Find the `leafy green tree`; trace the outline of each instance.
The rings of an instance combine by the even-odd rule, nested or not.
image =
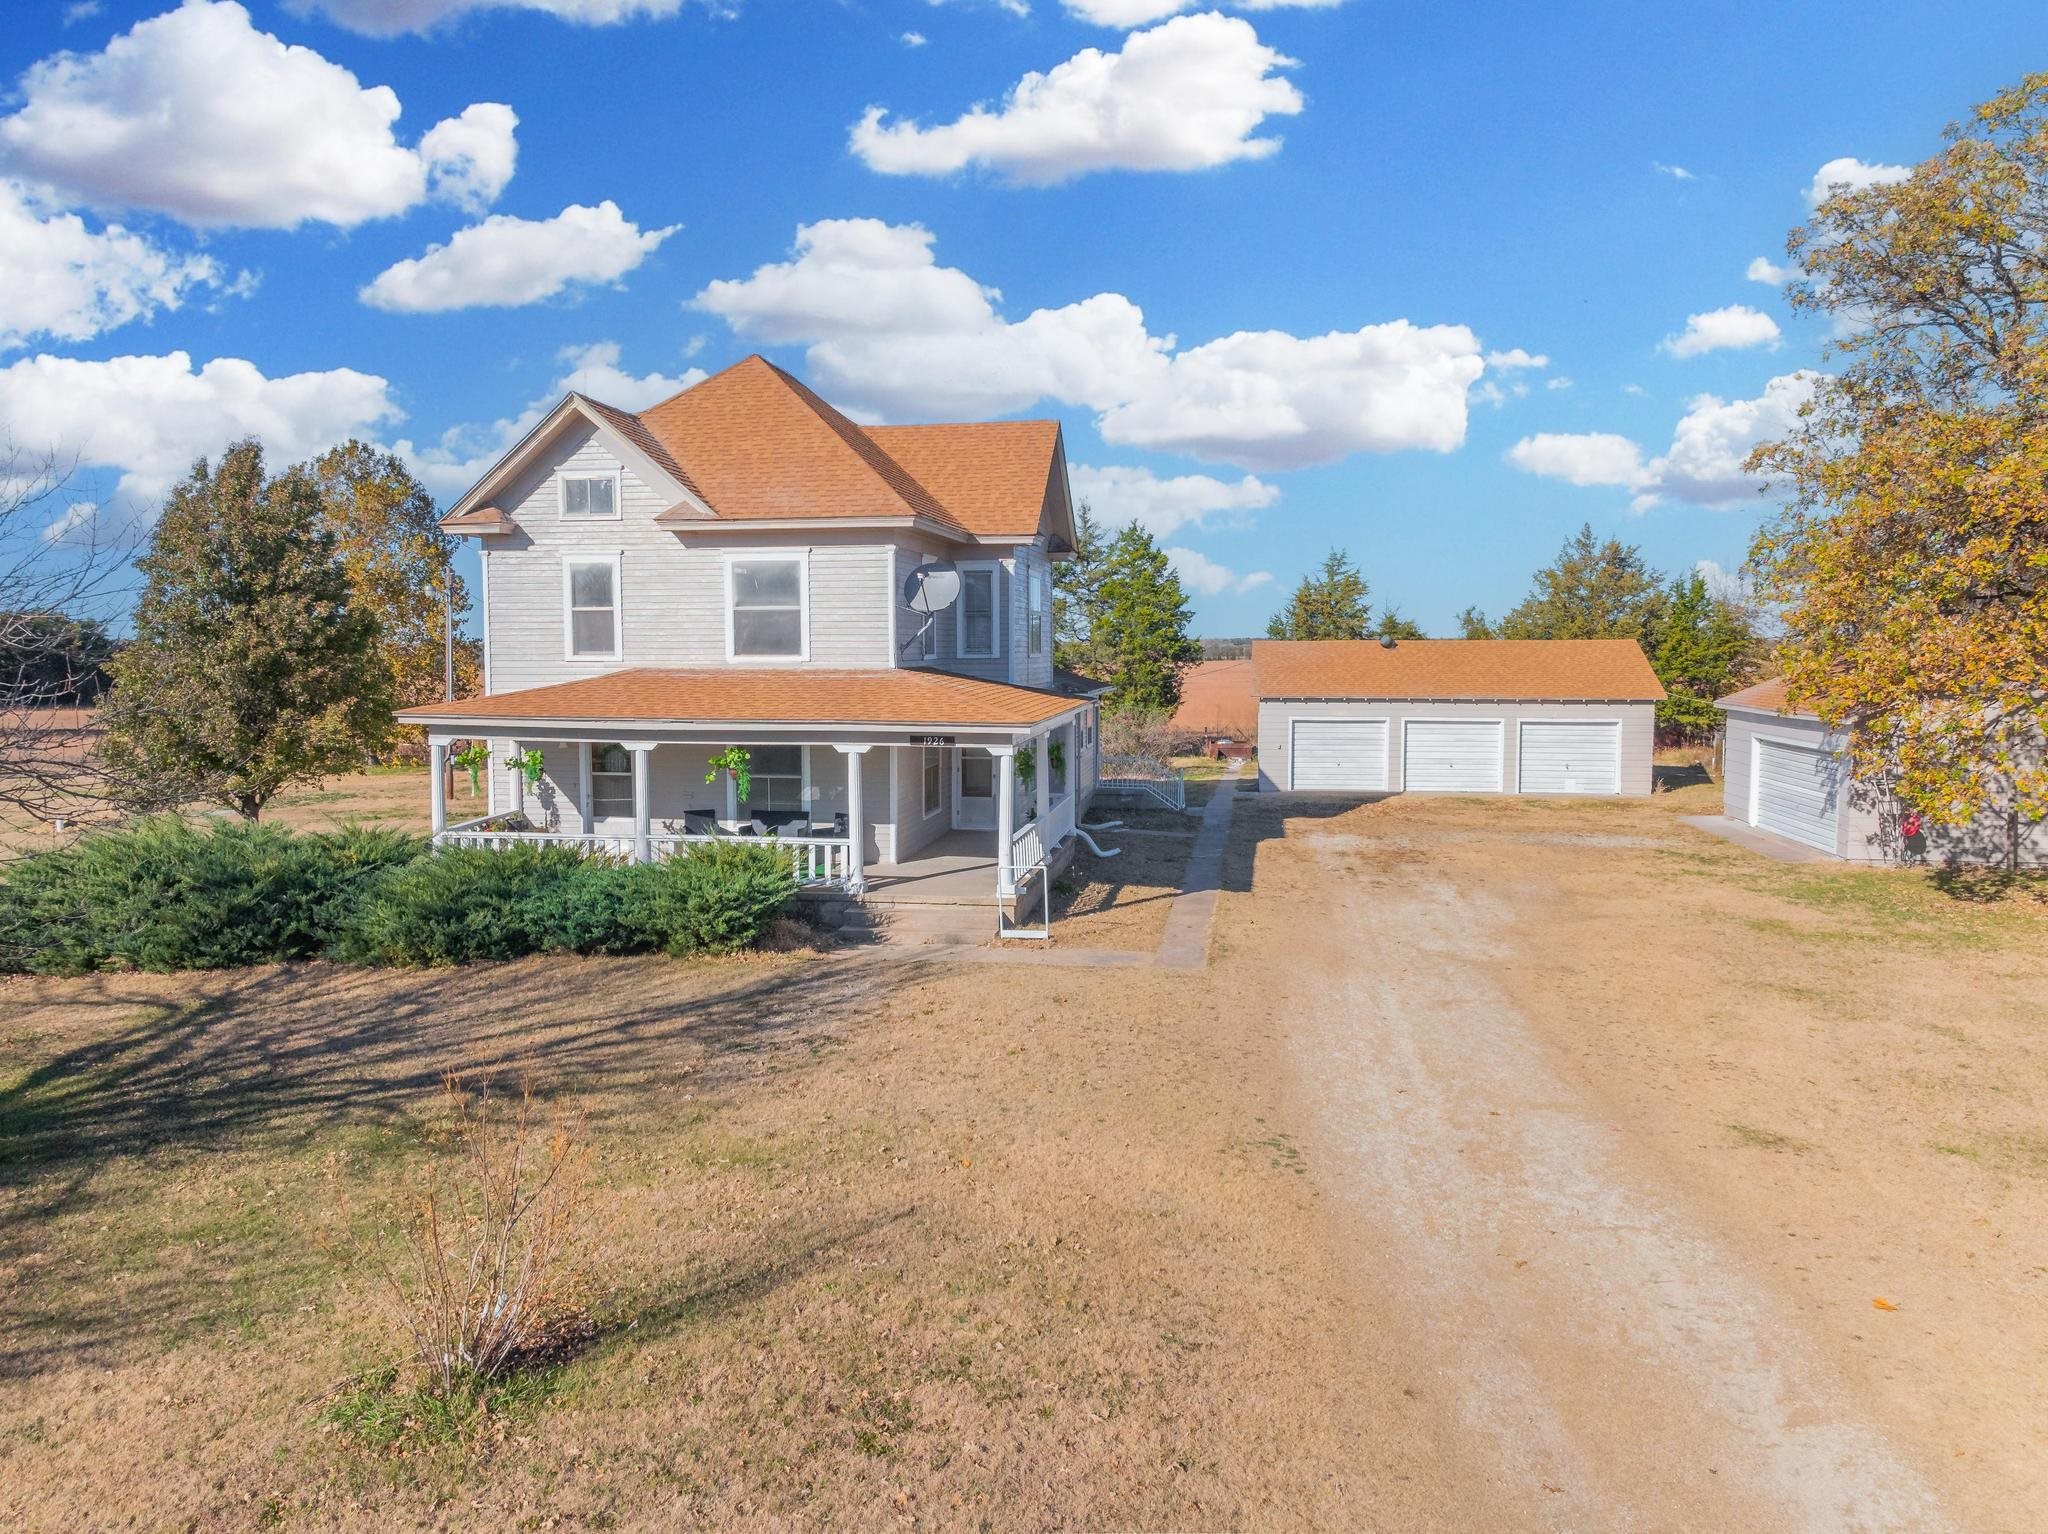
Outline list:
[[[306,469],[319,493],[323,522],[335,537],[336,551],[349,578],[354,606],[374,617],[379,625],[379,652],[392,673],[392,693],[401,707],[441,700],[445,689],[445,630],[451,609],[457,629],[471,607],[466,585],[452,568],[455,540],[439,528],[436,502],[397,456],[352,439],[315,459]],[[464,636],[455,645],[456,692],[459,697],[478,690],[481,679],[481,646]]]
[[[1834,318],[1833,377],[1814,379],[1814,396],[1794,431],[1754,453],[1748,467],[1789,485],[1790,506],[1751,551],[1760,597],[1782,605],[1784,674],[1793,697],[1848,735],[1853,768],[1941,824],[1967,822],[1988,811],[2004,812],[2014,860],[2020,820],[2048,813],[2048,607],[2048,192],[2048,73],[2033,74],[1984,104],[1903,182],[1835,191],[1787,244],[1804,277],[1786,290],[1792,306]]]
[[[1186,594],[1166,555],[1146,530],[1134,524],[1121,530],[1109,544],[1100,585],[1100,611],[1091,636],[1091,651],[1104,679],[1114,683],[1109,705],[1118,710],[1172,710],[1179,702],[1181,672],[1200,658],[1200,643],[1190,635],[1191,616]]]
[[[1695,740],[1712,737],[1722,720],[1712,701],[1739,686],[1759,647],[1755,626],[1747,613],[1711,591],[1705,579],[1696,572],[1672,581],[1656,649],[1651,656],[1653,667],[1667,690],[1667,698],[1657,706],[1657,724],[1667,734]]]
[[[1650,654],[1654,654],[1667,599],[1662,575],[1648,565],[1639,547],[1610,538],[1602,543],[1588,524],[1563,545],[1555,562],[1535,573],[1529,595],[1490,629],[1491,637],[1515,639],[1633,638]]]
[[[127,777],[165,800],[195,797],[225,805],[252,821],[287,784],[359,768],[388,739],[392,726],[391,671],[379,650],[377,620],[354,604],[349,577],[323,518],[319,489],[303,468],[267,479],[260,444],[247,440],[232,445],[215,466],[202,459],[170,495],[139,568],[147,581],[134,618],[134,637],[112,660],[113,689],[106,710],[109,756]]]
[[[1074,556],[1054,565],[1053,625],[1055,665],[1091,677],[1100,675],[1105,664],[1096,653],[1095,638],[1103,607],[1102,586],[1108,555],[1108,544],[1088,502],[1082,502],[1076,511]]]
[[[1497,638],[1493,627],[1482,610],[1475,606],[1468,606],[1458,614],[1456,621],[1460,631],[1460,637],[1468,640]]]
[[[1294,640],[1359,639],[1370,636],[1372,622],[1369,584],[1343,551],[1332,548],[1317,573],[1303,577],[1285,607],[1268,622],[1268,638]]]

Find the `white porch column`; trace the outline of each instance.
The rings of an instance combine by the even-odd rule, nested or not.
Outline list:
[[[738,822],[739,808],[736,779],[731,771],[727,770],[722,774],[724,781],[725,820],[729,826]]]
[[[839,745],[838,749],[845,758],[847,774],[847,793],[849,836],[847,886],[849,893],[860,894],[865,890],[864,861],[865,837],[864,804],[864,755],[870,748],[866,745],[851,746]]]
[[[449,750],[449,741],[430,737],[429,747],[430,763],[430,819],[432,835],[437,839],[445,832],[447,821],[446,788],[446,773]]]
[[[526,781],[524,771],[514,766],[509,773],[510,793],[510,812],[523,814],[525,809]],[[523,749],[517,740],[513,740],[509,742],[510,757],[517,757]]]
[[[650,761],[653,744],[635,744],[626,747],[631,756],[633,775],[634,835],[633,861],[643,863],[651,861],[651,812]]]
[[[1052,771],[1050,757],[1051,731],[1039,734],[1034,743],[1035,779],[1035,802],[1042,843],[1046,852],[1050,852],[1050,845],[1044,842],[1050,817],[1051,785]]]
[[[1014,746],[988,747],[994,762],[993,774],[996,781],[997,884],[999,897],[1015,894],[1014,867],[1014,845],[1016,826]]]

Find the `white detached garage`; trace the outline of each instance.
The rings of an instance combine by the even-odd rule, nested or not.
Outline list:
[[[1420,640],[1386,645],[1378,641],[1256,641],[1252,649],[1258,702],[1261,789],[1329,793],[1406,792],[1610,796],[1650,792],[1655,706],[1664,692],[1637,644],[1626,640],[1552,641]]]

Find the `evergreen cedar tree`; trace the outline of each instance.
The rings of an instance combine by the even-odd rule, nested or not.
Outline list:
[[[350,582],[353,604],[379,623],[379,648],[391,672],[393,695],[399,708],[442,700],[445,692],[444,632],[451,584],[458,637],[455,645],[456,696],[470,696],[481,689],[481,644],[458,633],[471,602],[465,584],[452,568],[455,540],[439,528],[436,502],[397,456],[352,439],[316,459],[307,467],[320,497],[322,520],[335,537],[336,551]]]
[[[133,638],[112,661],[113,687],[106,709],[108,758],[119,773],[159,803],[196,797],[224,805],[250,820],[287,784],[357,769],[389,739],[392,705],[392,672],[379,651],[377,619],[356,605],[334,534],[322,520],[319,488],[305,468],[267,479],[260,445],[250,439],[232,445],[215,465],[201,459],[170,495],[139,568],[147,581],[135,614]]]
[[[1755,617],[1744,607],[1713,591],[1698,572],[1669,579],[1648,565],[1638,546],[1599,540],[1588,523],[1562,546],[1554,563],[1536,572],[1529,595],[1495,624],[1475,607],[1460,613],[1459,625],[1464,638],[1552,639],[1629,638],[1640,644],[1669,695],[1657,708],[1657,723],[1667,736],[1691,739],[1709,738],[1721,723],[1713,702],[1751,677],[1761,648]]]
[[[1200,659],[1200,643],[1190,635],[1192,617],[1184,590],[1167,556],[1145,529],[1132,524],[1106,539],[1086,502],[1076,509],[1075,556],[1055,566],[1054,657],[1057,665],[1113,684],[1105,705],[1112,711],[1152,714],[1172,711],[1179,703],[1181,672]]]
[[[1938,823],[2002,812],[2016,841],[2018,821],[2048,815],[2048,635],[2048,345],[2042,329],[2048,267],[2048,74],[2031,74],[1947,132],[1945,147],[1900,183],[1837,192],[1787,242],[1801,276],[1785,290],[1792,306],[1845,320],[1828,352],[1834,376],[1821,378],[1796,430],[1754,452],[1749,467],[1789,485],[1789,505],[1751,550],[1761,596],[1783,603],[1782,667],[1793,699],[1849,735],[1855,773],[1890,785],[1903,801]]]
[[[1343,550],[1331,549],[1317,574],[1304,577],[1283,609],[1268,622],[1267,637],[1277,639],[1362,639],[1371,637],[1418,639],[1426,637],[1421,627],[1389,605],[1375,619],[1369,602],[1370,586]]]

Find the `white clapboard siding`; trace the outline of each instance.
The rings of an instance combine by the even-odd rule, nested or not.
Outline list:
[[[1292,721],[1292,778],[1289,787],[1298,790],[1379,791],[1387,789],[1389,724],[1387,719],[1303,718]]]
[[[1757,739],[1752,825],[1794,841],[1832,853],[1837,852],[1841,762],[1838,752],[1811,749],[1779,740]]]
[[[1404,785],[1409,792],[1498,792],[1502,789],[1503,724],[1497,720],[1434,719],[1409,718],[1404,729]]]
[[[1612,795],[1620,793],[1620,728],[1618,723],[1576,720],[1527,720],[1520,722],[1519,759],[1519,790],[1525,794]]]

